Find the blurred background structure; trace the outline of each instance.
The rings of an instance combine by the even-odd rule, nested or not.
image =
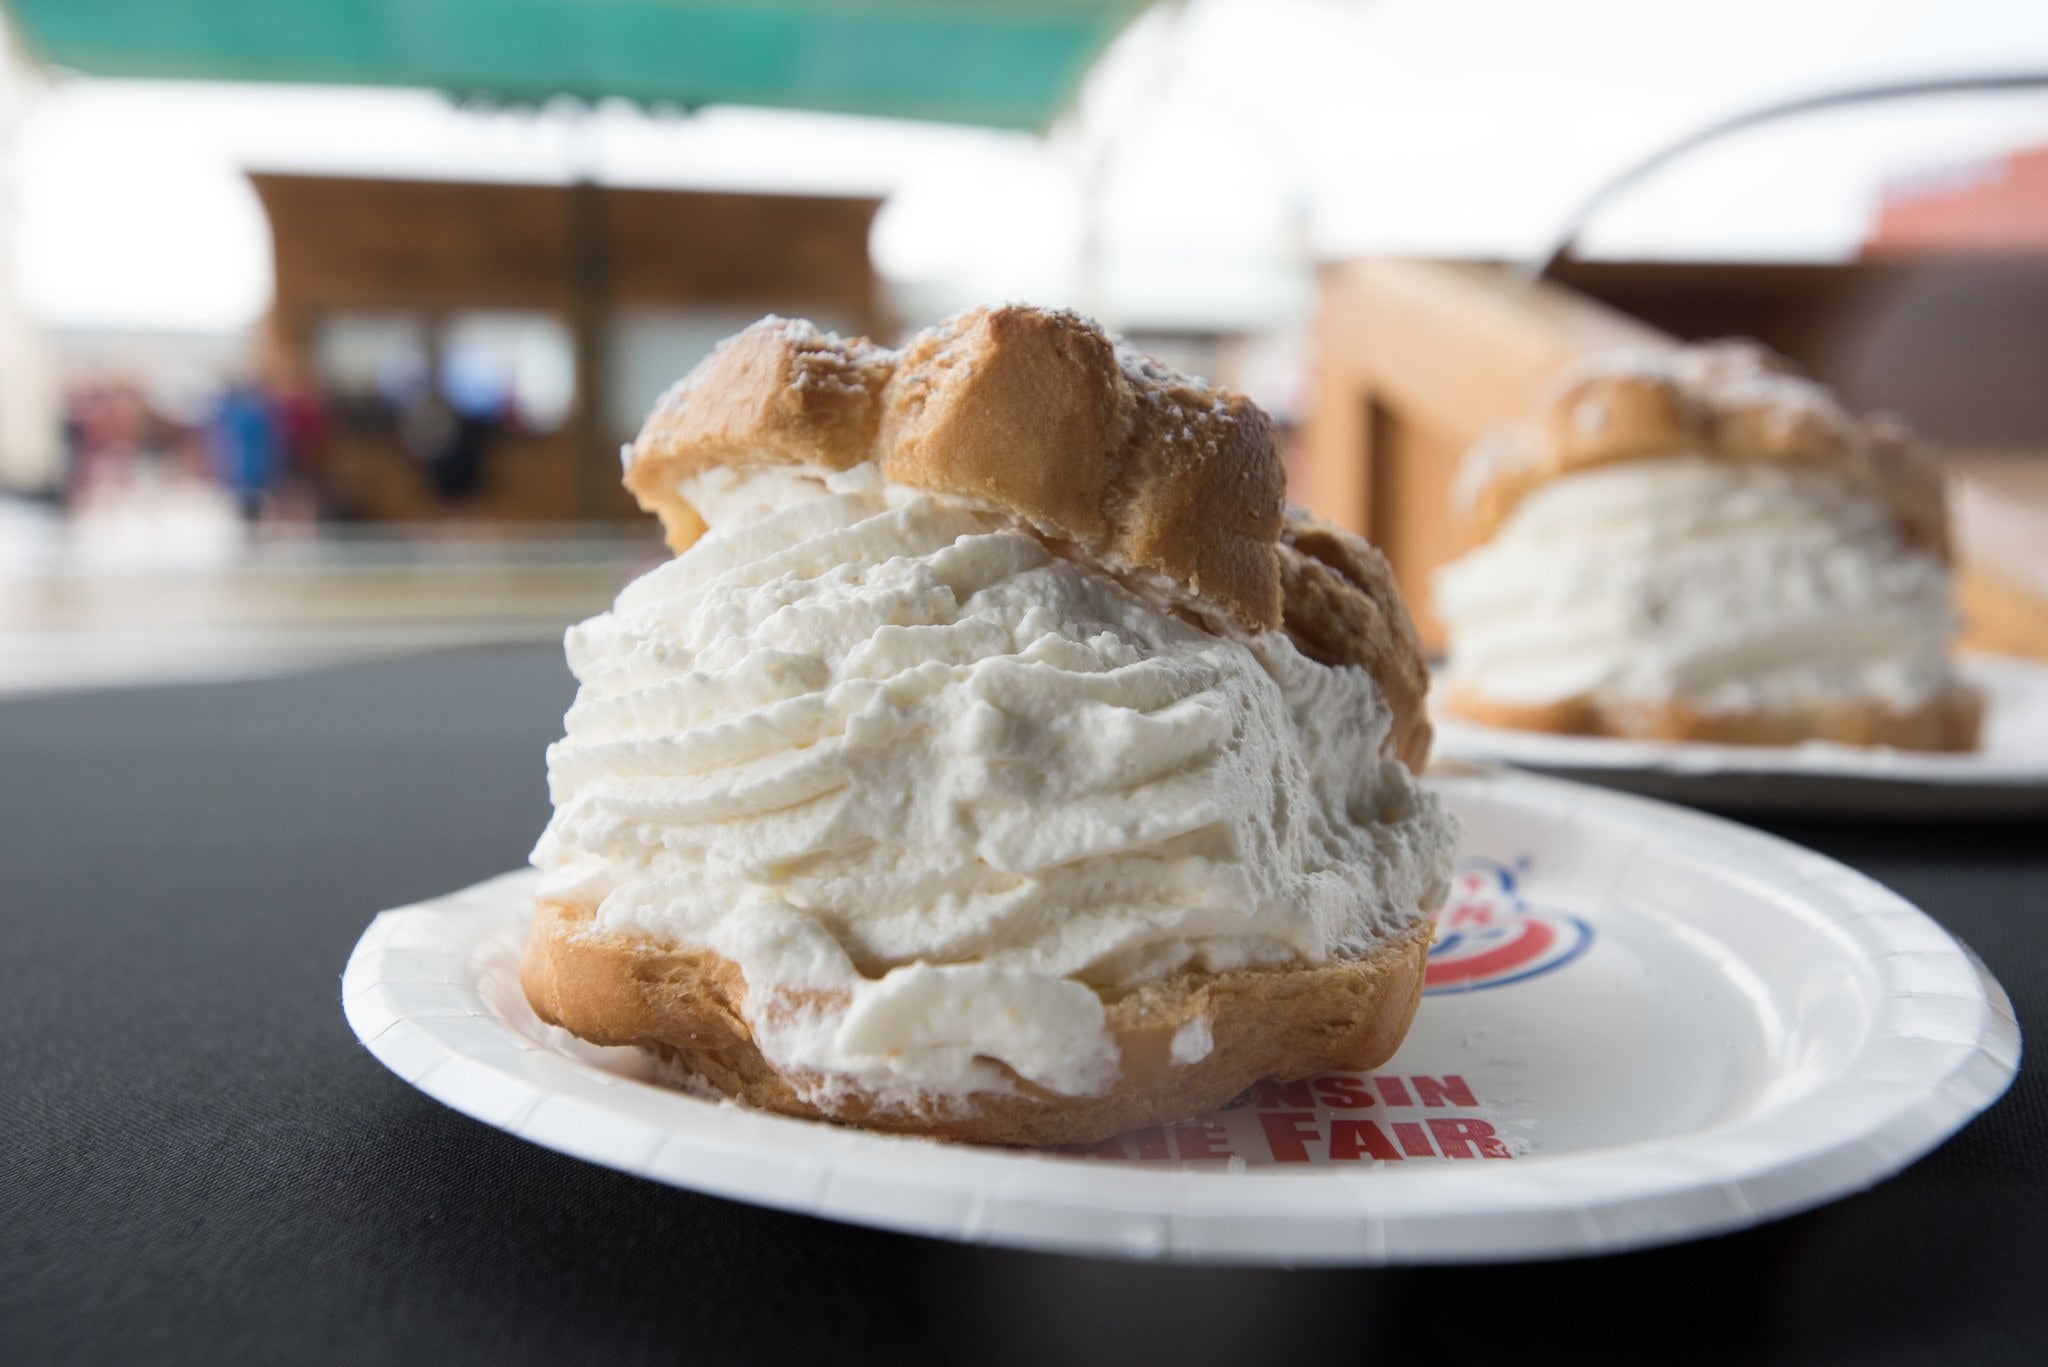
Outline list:
[[[1913,0],[1876,9],[1842,0],[1514,4],[1504,0],[1015,0],[965,7],[928,0],[508,0],[0,0],[0,691],[244,672],[430,646],[550,636],[662,552],[617,485],[616,453],[654,397],[722,337],[769,310],[889,339],[969,304],[1010,298],[1082,308],[1172,364],[1250,392],[1282,422],[1295,497],[1380,539],[1426,610],[1426,569],[1449,550],[1442,482],[1461,448],[1578,348],[1608,340],[1749,333],[1788,351],[1860,406],[1899,409],[1946,452],[1959,476],[1968,584],[1991,632],[2047,634],[2048,355],[2048,11],[2020,0]],[[1662,162],[1658,152],[1772,106],[1897,85],[1916,92],[1747,124]],[[1568,244],[1540,285],[1527,275]]]

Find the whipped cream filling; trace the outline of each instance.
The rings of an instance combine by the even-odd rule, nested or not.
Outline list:
[[[1488,543],[1437,572],[1436,605],[1449,630],[1448,682],[1490,700],[1530,706],[1585,696],[1609,705],[1684,702],[1708,711],[1795,710],[1840,701],[1874,699],[1903,709],[1924,703],[1954,686],[1947,649],[1956,626],[1945,562],[1902,539],[1891,511],[1877,494],[1825,471],[1686,456],[1610,466],[1564,476],[1529,493]]]
[[[1099,1094],[1115,1081],[1120,1063],[1097,991],[1195,969],[1214,971],[1354,956],[1415,928],[1446,891],[1455,831],[1441,805],[1380,749],[1392,720],[1366,672],[1308,661],[1280,634],[1231,639],[1197,629],[996,516],[883,481],[871,467],[836,475],[774,468],[700,475],[681,490],[710,525],[698,544],[626,587],[611,610],[569,630],[566,654],[582,687],[547,761],[555,814],[534,852],[544,898],[595,907],[598,930],[709,949],[737,963],[749,984],[744,1012],[764,1055],[825,1091],[850,1085],[903,1102],[1011,1088],[1008,1071],[1062,1094]]]

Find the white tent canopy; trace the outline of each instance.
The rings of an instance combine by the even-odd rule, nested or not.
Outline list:
[[[270,292],[267,234],[245,168],[551,182],[591,173],[608,184],[886,193],[874,244],[878,264],[917,315],[992,296],[1077,302],[1124,326],[1284,326],[1308,307],[1308,260],[1371,251],[1514,257],[1537,251],[1586,193],[1630,162],[1719,117],[1818,90],[1904,78],[2048,67],[2048,9],[2018,0],[1920,0],[1874,9],[1853,0],[1515,3],[1511,0],[1194,0],[1147,15],[1102,60],[1073,115],[1049,138],[870,119],[726,109],[673,118],[610,105],[594,112],[461,110],[431,92],[57,80],[0,153],[13,190],[12,283],[27,311],[54,328],[237,330],[261,316]],[[2048,92],[1934,99],[1836,111],[1735,136],[1660,175],[1606,213],[1585,239],[1589,252],[1656,257],[1838,260],[1861,242],[1878,187],[1894,176],[2048,140]]]

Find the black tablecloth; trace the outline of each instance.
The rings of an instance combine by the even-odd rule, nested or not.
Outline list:
[[[455,655],[253,683],[126,691],[0,704],[0,1361],[828,1362],[1213,1361],[2037,1363],[2048,1360],[2048,1195],[2037,1167],[2048,1139],[2048,1070],[2032,1059],[2006,1100],[1934,1155],[1874,1191],[1762,1229],[1649,1253],[1543,1264],[1315,1273],[1129,1265],[961,1247],[773,1213],[666,1188],[550,1153],[446,1110],[386,1072],[352,1038],[338,1005],[340,967],[371,914],[520,864],[547,811],[541,756],[572,690],[554,649]],[[2038,827],[1806,824],[1777,829],[1887,881],[1973,945],[2010,990],[2025,1030],[2048,1017],[2048,836]]]

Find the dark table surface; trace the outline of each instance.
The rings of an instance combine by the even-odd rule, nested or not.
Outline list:
[[[0,704],[0,1362],[950,1362],[1589,1362],[2040,1363],[2048,1360],[2048,1194],[2039,1168],[2048,1139],[2048,1069],[2031,1057],[2005,1100],[1935,1154],[1871,1192],[1755,1230],[1648,1253],[1542,1264],[1315,1272],[1128,1265],[958,1246],[773,1213],[648,1183],[542,1150],[445,1109],[390,1075],[354,1041],[339,1010],[338,974],[371,914],[519,865],[547,813],[541,757],[572,691],[554,649],[439,656],[263,682],[110,692]],[[1773,828],[1885,880],[1974,946],[2010,991],[2025,1032],[2048,1015],[2048,833],[2040,827],[1804,823]]]

